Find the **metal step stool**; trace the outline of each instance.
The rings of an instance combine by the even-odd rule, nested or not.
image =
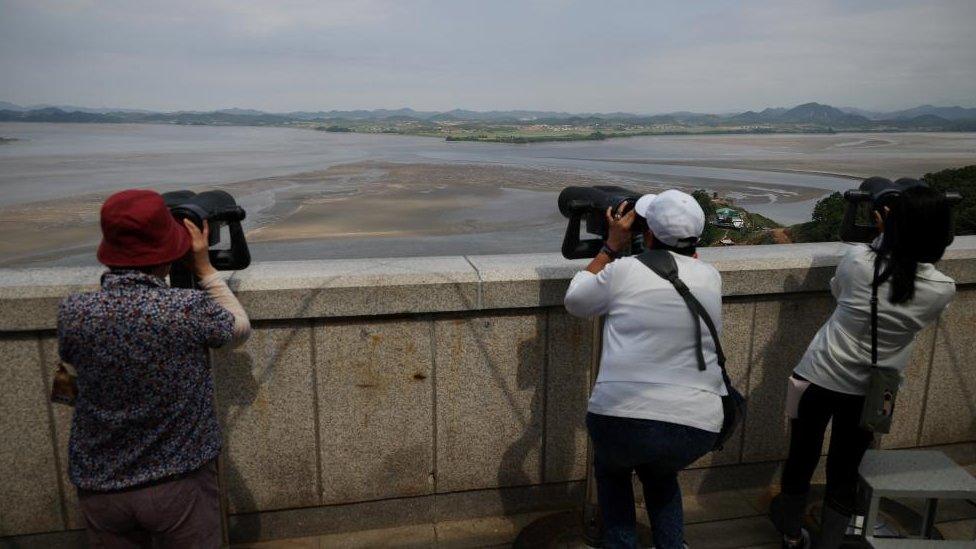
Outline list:
[[[965,470],[941,452],[928,450],[868,450],[859,468],[861,483],[870,501],[864,525],[865,539],[874,547],[896,548],[923,547],[976,547],[976,543],[935,541],[930,540],[936,516],[938,499],[976,499],[976,479]],[[892,498],[925,498],[927,502],[921,530],[923,540],[873,538],[874,526],[878,516],[879,503],[881,497]]]
[[[937,540],[913,539],[874,538],[869,538],[868,541],[869,546],[875,549],[961,549],[972,549],[976,547],[976,543],[969,541],[943,541]]]

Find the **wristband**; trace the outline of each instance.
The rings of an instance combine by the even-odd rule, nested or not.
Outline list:
[[[601,253],[603,253],[608,256],[612,261],[620,257],[620,253],[612,249],[608,244],[604,243],[601,249]]]

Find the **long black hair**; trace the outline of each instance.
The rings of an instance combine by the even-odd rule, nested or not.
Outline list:
[[[950,206],[942,194],[921,182],[902,191],[898,198],[890,203],[890,211],[884,215],[884,231],[882,240],[876,251],[886,262],[879,281],[891,280],[891,290],[889,298],[890,303],[904,303],[913,299],[915,291],[915,280],[918,263],[933,263],[941,259],[946,248],[953,240]],[[900,180],[896,184],[906,184],[912,181]]]

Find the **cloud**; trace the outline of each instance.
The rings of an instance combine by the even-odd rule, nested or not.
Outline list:
[[[577,111],[618,110],[653,112],[682,109],[729,110],[793,104],[810,100],[875,108],[897,108],[925,102],[973,104],[976,99],[976,37],[969,28],[976,17],[976,3],[956,1],[906,2],[902,1],[824,2],[751,1],[661,2],[610,0],[599,3],[568,0],[500,1],[287,0],[57,1],[0,0],[0,99],[26,103],[81,103],[167,109],[192,109],[237,106],[275,110],[410,106],[421,108],[547,108]]]

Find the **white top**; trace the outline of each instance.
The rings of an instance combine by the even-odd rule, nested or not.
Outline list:
[[[794,372],[812,382],[825,388],[847,394],[862,395],[866,393],[869,380],[871,359],[871,342],[870,305],[875,253],[866,245],[851,245],[839,264],[830,284],[838,305],[832,315],[815,336]],[[903,370],[912,356],[916,334],[937,319],[956,293],[953,280],[940,272],[931,264],[918,264],[914,298],[906,303],[893,304],[888,300],[891,288],[890,279],[878,287],[878,365]]]
[[[715,345],[705,324],[701,323],[703,351],[707,367],[704,372],[698,369],[693,318],[685,302],[670,283],[657,275],[635,258],[629,257],[610,263],[597,276],[585,271],[575,274],[565,297],[566,310],[576,316],[587,317],[606,315],[600,371],[589,405],[589,411],[604,415],[650,419],[686,425],[715,432],[720,431],[723,416],[720,396],[726,394],[715,352]],[[721,276],[713,266],[696,259],[672,253],[678,267],[679,276],[702,304],[721,333]]]

